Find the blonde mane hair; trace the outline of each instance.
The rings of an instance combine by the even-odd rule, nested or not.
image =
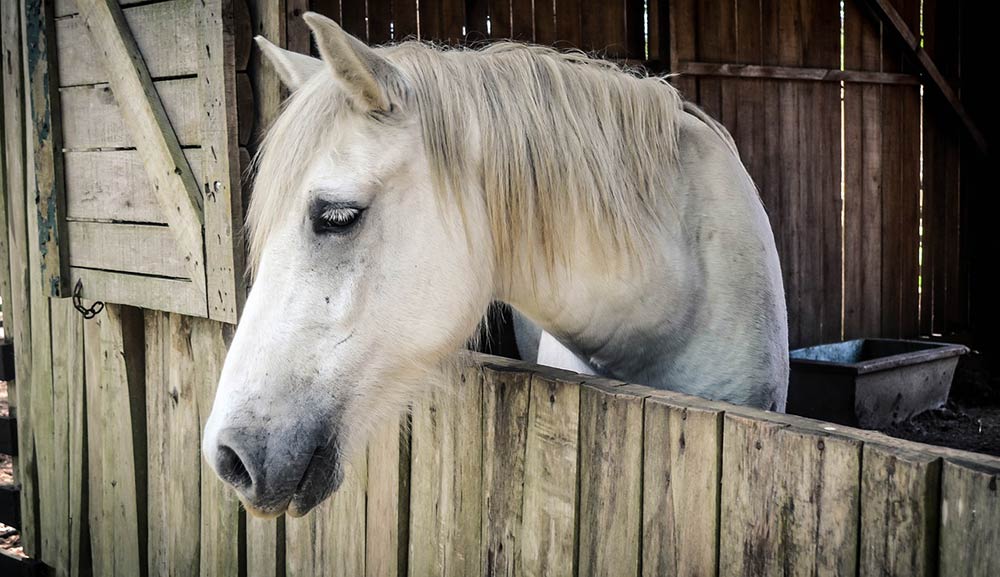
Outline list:
[[[571,255],[579,242],[640,258],[651,250],[650,239],[659,224],[658,202],[668,202],[668,177],[676,161],[678,134],[676,122],[684,107],[677,91],[662,78],[640,75],[578,52],[564,53],[549,48],[502,42],[480,50],[439,48],[414,41],[376,49],[398,69],[401,78],[389,86],[389,100],[419,118],[424,146],[442,202],[456,202],[464,208],[467,194],[484,194],[498,265],[508,270],[526,247],[553,262]],[[267,135],[256,158],[255,188],[248,216],[252,268],[256,268],[264,244],[284,212],[285,193],[303,177],[304,161],[320,144],[348,103],[330,74],[318,74],[291,96]],[[393,112],[372,121],[392,122]],[[577,230],[586,231],[585,238],[578,238]]]

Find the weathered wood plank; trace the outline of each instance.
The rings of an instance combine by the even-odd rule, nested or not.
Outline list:
[[[367,483],[366,457],[363,453],[346,465],[344,481],[339,490],[305,517],[297,518],[286,518],[286,567],[288,577],[310,577],[316,575],[345,576],[365,576],[365,550],[366,520],[365,490]]]
[[[579,572],[580,576],[619,575],[635,575],[639,572],[641,530],[643,397],[605,385],[589,382],[580,388],[580,451]]]
[[[719,498],[722,461],[722,428],[723,414],[721,410],[690,407],[654,395],[646,399],[644,421],[642,570],[644,575],[716,575],[718,567]]]
[[[195,448],[200,444],[200,423],[196,385],[198,379],[191,361],[190,319],[186,317],[155,311],[145,311],[145,382],[147,421],[149,552],[149,577],[190,576],[197,575],[199,568],[200,521],[201,507],[200,481],[201,455]]]
[[[1000,574],[1000,559],[995,552],[1000,541],[1000,492],[997,487],[1000,480],[1000,468],[982,466],[976,463],[956,460],[944,460],[942,472],[940,543],[940,556],[939,575],[962,575],[972,577],[983,577]]]
[[[243,224],[243,213],[240,174],[235,65],[232,2],[220,0],[203,0],[199,12],[200,38],[206,49],[199,51],[200,89],[203,148],[210,153],[202,155],[202,183],[201,190],[205,191],[204,217],[205,233],[205,262],[209,318],[233,324],[237,321],[238,309],[246,297],[243,281],[243,262],[244,246],[236,232]]]
[[[746,64],[714,63],[686,61],[678,64],[678,72],[688,76],[712,76],[732,78],[748,78],[796,80],[841,83],[839,82],[873,84],[891,84],[920,85],[920,79],[917,75],[898,73],[887,73],[871,71],[782,66],[765,66]]]
[[[84,325],[86,381],[89,482],[89,515],[94,574],[110,576],[141,576],[147,574],[147,542],[146,465],[143,331],[141,313],[136,309],[108,304],[104,312]]]
[[[29,137],[25,134],[26,97],[24,91],[24,64],[26,57],[22,51],[21,16],[20,5],[2,4],[0,10],[0,40],[4,57],[0,59],[2,68],[3,146],[4,186],[7,203],[10,264],[11,301],[4,301],[4,331],[7,338],[13,340],[17,349],[15,357],[15,371],[17,381],[9,391],[10,399],[16,403],[18,414],[18,455],[13,462],[21,488],[21,541],[26,554],[37,558],[39,552],[38,483],[31,403],[32,379],[32,350],[30,299],[33,284],[30,279],[29,246],[38,244],[28,230],[28,214],[34,219],[33,194],[29,193],[26,178],[29,167],[25,143]]]
[[[123,117],[136,139],[136,144],[170,227],[178,239],[179,252],[187,264],[192,282],[204,295],[205,269],[202,232],[203,221],[201,192],[183,155],[176,137],[153,85],[142,56],[119,6],[115,0],[78,0],[77,4],[92,39],[105,56],[104,62]]]
[[[874,443],[866,443],[864,447],[861,486],[861,511],[859,576],[887,575],[928,576],[935,575],[937,564],[939,503],[941,460],[933,456]]]
[[[118,148],[135,148],[137,139],[129,130],[110,85],[102,84],[67,87],[60,90],[62,116],[63,148],[69,150],[80,150]],[[155,81],[153,85],[163,104],[166,115],[182,146],[197,146],[202,143],[200,109],[192,105],[192,99],[198,92],[198,79],[194,78]]]
[[[187,273],[186,263],[182,261],[173,233],[166,226],[70,221],[68,225],[69,261],[72,266],[111,271],[120,271],[178,278],[184,278]]]
[[[720,573],[728,575],[763,575],[780,573],[834,575],[850,574],[856,566],[861,441],[825,435],[758,419],[726,414],[724,425],[720,551]]]
[[[573,576],[576,569],[574,542],[577,513],[578,459],[580,390],[578,383],[535,374],[532,378],[525,449],[523,500],[520,545],[521,549],[520,573],[529,576]]]
[[[409,569],[411,575],[463,576],[478,573],[480,569],[482,437],[482,377],[478,366],[464,370],[455,380],[455,390],[437,392],[414,408],[412,416]]]
[[[53,480],[48,489],[56,488],[55,492],[45,494],[40,509],[43,514],[51,513],[53,522],[44,530],[50,533],[42,535],[43,553],[46,564],[54,568],[57,575],[70,575],[89,574],[90,543],[86,540],[87,528],[85,512],[87,466],[84,454],[86,450],[84,427],[84,375],[83,320],[68,299],[50,300],[52,331],[52,373],[53,443],[51,448],[56,452],[49,457],[54,465]]]
[[[199,2],[195,0],[172,0],[170,1],[120,9],[136,43],[138,52],[145,59],[151,76],[157,78],[193,75],[198,74],[198,29],[196,19]],[[114,73],[107,67],[106,50],[102,42],[94,40],[87,32],[88,19],[93,24],[87,8],[91,0],[76,0],[81,13],[73,17],[59,20],[55,24],[59,64],[58,85],[62,87],[89,84],[106,83],[113,79]]]
[[[160,204],[150,183],[138,152],[133,150],[110,151],[64,152],[67,198],[66,215],[68,220],[87,220],[136,223],[167,224]],[[184,154],[191,166],[201,167],[201,149],[185,149]]]
[[[52,296],[68,296],[67,265],[65,258],[65,204],[63,168],[61,154],[61,131],[59,101],[55,82],[56,61],[51,0],[26,0],[24,7],[27,23],[26,30],[28,90],[31,113],[34,173],[34,191],[38,234],[34,237],[41,246],[39,263],[42,286]]]
[[[87,299],[99,299],[110,303],[127,304],[152,309],[198,316],[204,315],[204,295],[200,289],[187,280],[178,280],[89,269],[70,267],[70,280],[74,285],[78,280],[82,282],[81,296]]]
[[[200,479],[201,505],[199,563],[201,577],[237,577],[243,574],[241,547],[245,539],[243,514],[239,502],[212,469],[202,462]],[[195,390],[198,396],[199,433],[204,430],[215,396],[216,388],[227,352],[226,340],[231,340],[231,334],[227,337],[226,332],[232,330],[230,326],[204,319],[192,319],[190,333],[176,331],[171,338],[178,339],[190,338],[190,344],[183,349],[184,355],[182,363],[193,365],[192,373],[195,378]]]
[[[390,420],[377,433],[368,444],[368,474],[365,553],[365,574],[369,577],[403,577],[407,576],[409,516],[409,469],[410,447],[408,416],[395,420]]]
[[[483,366],[483,437],[482,510],[481,575],[513,575],[521,565],[523,488],[526,476],[525,455],[531,374],[523,371],[507,371],[500,367]]]

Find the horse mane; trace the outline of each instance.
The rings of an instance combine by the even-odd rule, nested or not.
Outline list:
[[[498,265],[509,271],[526,248],[554,262],[572,256],[582,242],[640,259],[648,255],[660,213],[657,203],[670,202],[667,188],[678,145],[677,119],[683,111],[682,98],[664,78],[643,75],[583,54],[509,42],[494,43],[483,49],[445,49],[413,41],[376,49],[404,76],[405,93],[393,96],[418,115],[424,146],[441,200],[464,207],[467,194],[484,194]],[[272,125],[255,160],[257,170],[254,195],[248,215],[252,268],[256,267],[264,243],[282,211],[279,190],[287,190],[304,169],[287,161],[316,149],[338,113],[347,106],[331,75],[320,73],[285,102],[285,110]]]

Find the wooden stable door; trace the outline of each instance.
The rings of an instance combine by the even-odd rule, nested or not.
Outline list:
[[[27,21],[41,24],[27,27],[29,89],[34,137],[34,162],[43,284],[54,297],[79,297],[236,322],[243,255],[235,240],[234,227],[242,217],[235,90],[236,80],[231,3],[220,0],[172,0],[150,4],[113,0],[26,0]]]

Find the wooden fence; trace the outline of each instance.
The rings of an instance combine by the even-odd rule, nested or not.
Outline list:
[[[92,321],[83,321],[68,299],[51,299],[43,280],[31,114],[25,2],[1,3],[3,141],[0,218],[0,289],[8,337],[15,343],[16,381],[9,384],[18,422],[17,468],[24,549],[58,576],[99,575],[465,575],[509,568],[514,574],[714,574],[733,575],[790,572],[997,575],[998,517],[996,459],[905,443],[857,431],[659,393],[636,387],[502,364],[468,369],[453,395],[432,400],[401,425],[380,433],[336,497],[306,519],[250,519],[202,461],[197,449],[232,325],[168,312],[113,305]],[[803,71],[839,69],[832,47],[841,25],[833,3],[818,0],[749,2],[556,0],[552,2],[449,0],[401,1],[237,0],[222,3],[250,20],[223,30],[233,39],[240,161],[253,151],[252,130],[273,118],[283,95],[276,78],[247,47],[250,31],[305,53],[310,47],[301,14],[309,8],[336,18],[350,31],[375,44],[408,37],[460,42],[508,37],[593,50],[662,71],[687,69],[681,88],[729,125],[766,202],[779,239],[797,345],[862,333],[867,336],[943,332],[967,322],[962,254],[958,132],[933,94],[925,97],[922,259],[915,253],[914,186],[919,173],[916,76],[902,64],[889,39],[849,1],[844,22],[847,69],[873,74],[844,81],[844,137],[830,119],[841,104],[838,84],[800,78]],[[958,80],[956,24],[943,0],[923,0],[925,45],[952,80]],[[734,77],[732,64],[749,64],[786,74],[772,79]],[[122,0],[124,14],[155,13],[167,2]],[[73,1],[32,0],[60,11],[61,29],[68,28]],[[157,74],[151,80],[166,85],[193,81],[194,72]],[[187,155],[203,143],[188,139],[180,121],[173,126]],[[915,27],[910,0],[894,1]],[[105,124],[90,126],[102,138],[119,135]],[[240,204],[234,194],[229,216],[237,221]],[[198,2],[171,0],[175,6],[198,7]],[[909,282],[919,273],[923,292]],[[59,93],[72,101],[68,83]]]

